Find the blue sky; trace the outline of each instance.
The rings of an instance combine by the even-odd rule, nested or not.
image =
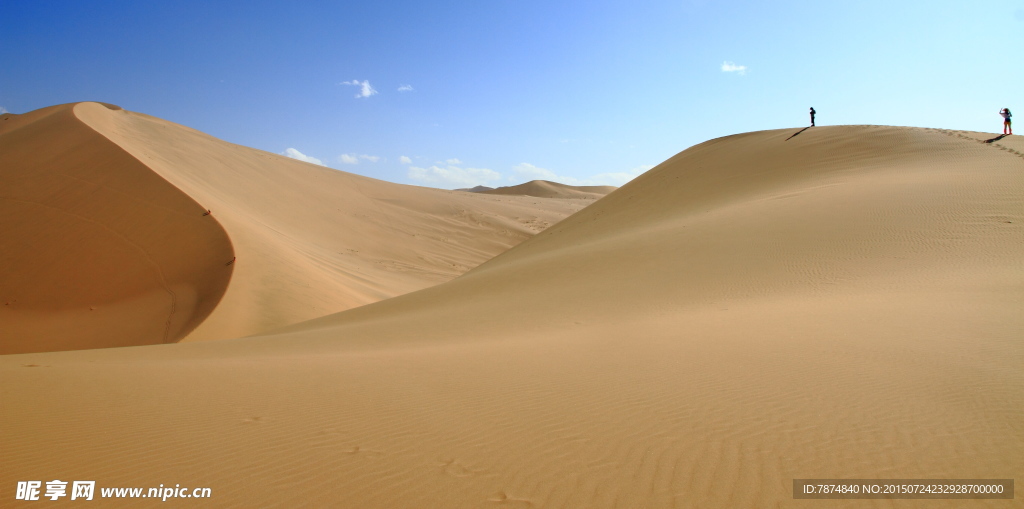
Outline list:
[[[715,137],[747,131],[805,126],[809,106],[817,108],[819,125],[852,124],[908,125],[1001,132],[1000,107],[1024,111],[1022,52],[1024,40],[1024,0],[960,1],[778,1],[774,2],[690,0],[635,2],[595,0],[583,2],[512,0],[333,2],[200,2],[179,0],[146,2],[12,1],[0,3],[0,108],[17,113],[66,102],[97,100],[174,121],[238,144],[315,159],[328,166],[389,181],[446,188],[509,185],[540,177],[572,184],[619,184],[690,146]]]

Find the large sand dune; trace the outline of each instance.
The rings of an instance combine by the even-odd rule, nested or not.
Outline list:
[[[173,342],[188,334],[208,316],[221,299],[232,273],[233,248],[221,225],[193,200],[110,141],[75,118],[72,104],[43,109],[24,115],[2,115],[0,122],[0,307],[0,353],[61,350]],[[114,108],[95,104],[96,108],[116,115]]]
[[[1013,136],[985,144],[993,135],[909,128],[855,126],[757,132],[716,139],[688,149],[584,210],[448,283],[252,337],[210,342],[8,356],[0,359],[3,393],[0,487],[28,478],[94,479],[103,486],[211,486],[216,506],[456,507],[1008,507],[1008,501],[794,501],[790,492],[793,478],[1024,478],[1024,268],[1024,144]]]
[[[552,200],[521,197],[493,197],[388,183],[314,165],[225,142],[174,123],[96,103],[57,106],[24,115],[5,115],[0,124],[0,149],[3,221],[0,250],[11,259],[0,271],[0,296],[8,306],[0,311],[11,326],[0,329],[0,354],[239,337],[329,314],[447,281],[593,202],[582,199]]]

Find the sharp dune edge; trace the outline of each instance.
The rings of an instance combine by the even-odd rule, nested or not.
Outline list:
[[[6,356],[0,359],[3,393],[0,487],[28,478],[95,479],[102,486],[210,486],[217,507],[924,507],[1006,507],[1016,501],[901,500],[793,501],[793,478],[1024,478],[1024,227],[1024,144],[1016,136],[985,144],[988,134],[897,127],[843,126],[757,132],[716,139],[691,147],[585,209],[450,282],[244,339]],[[226,231],[232,232],[231,219],[215,210]],[[135,150],[144,155],[150,142],[136,140]],[[206,199],[174,183],[201,204]]]
[[[225,264],[234,257],[232,243],[219,223],[191,198],[169,184],[129,154],[76,118],[71,104],[38,110],[24,115],[3,115],[0,124],[0,287],[0,354],[175,342],[196,328],[214,309],[224,292],[234,268]],[[92,104],[96,108],[110,114],[124,114],[115,106]]]

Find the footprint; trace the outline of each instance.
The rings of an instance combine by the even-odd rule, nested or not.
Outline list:
[[[469,477],[484,472],[484,470],[479,470],[467,467],[454,459],[450,460],[444,461],[438,464],[444,471],[446,473],[455,477]]]
[[[345,454],[354,455],[362,455],[370,457],[379,457],[385,454],[379,451],[363,449],[359,446],[355,446],[347,450],[343,451]]]
[[[257,416],[253,417],[245,418],[242,421],[246,423],[260,423],[265,422],[263,417],[261,416]]]
[[[29,364],[23,364],[20,366],[25,367],[33,368],[36,367],[50,367],[49,365]]]
[[[488,501],[496,503],[506,507],[533,507],[534,504],[530,501],[526,499],[520,499],[508,496],[503,490],[488,498]]]

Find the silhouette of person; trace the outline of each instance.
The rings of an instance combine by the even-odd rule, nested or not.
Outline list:
[[[810,111],[811,126],[815,126],[815,117],[816,113],[815,109],[811,106]]]
[[[1008,134],[1012,135],[1012,124],[1011,120],[1012,114],[1008,108],[1004,108],[1000,110],[1000,114],[1004,119],[1003,128],[1004,126],[1004,135]]]

